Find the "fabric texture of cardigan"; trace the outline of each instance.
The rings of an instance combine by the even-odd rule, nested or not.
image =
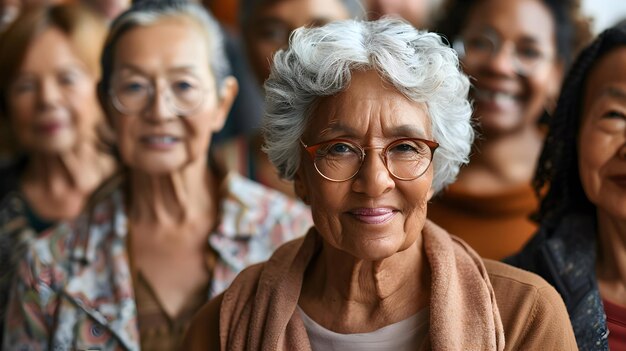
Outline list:
[[[517,255],[507,258],[505,262],[536,273],[540,275],[554,286],[561,295],[567,307],[578,345],[581,350],[608,350],[608,331],[604,309],[598,288],[595,271],[596,253],[596,223],[594,219],[584,215],[570,215],[561,220],[556,229],[550,233],[542,227],[528,244]]]
[[[71,223],[62,224],[47,232],[30,244],[27,254],[19,263],[7,311],[3,350],[140,350],[137,314],[127,249],[127,218],[124,205],[123,185],[115,184],[81,216]],[[240,271],[247,266],[267,259],[280,244],[304,234],[311,224],[310,212],[307,206],[272,190],[244,178],[234,173],[229,173],[221,183],[219,226],[211,233],[207,233],[208,244],[218,255],[208,293],[207,300],[225,289]]]
[[[466,244],[450,235],[432,222],[427,221],[422,232],[424,249],[431,271],[431,289],[429,335],[425,350],[577,350],[574,337],[563,302],[554,289],[538,276],[495,261],[484,261]],[[322,248],[322,239],[313,227],[305,237],[282,245],[267,262],[249,267],[238,276],[229,289],[205,306],[195,318],[184,343],[184,350],[311,350],[305,327],[296,308],[306,269]]]

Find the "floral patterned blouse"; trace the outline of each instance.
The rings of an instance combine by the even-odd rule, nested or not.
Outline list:
[[[119,183],[97,201],[75,221],[62,224],[44,233],[30,245],[27,255],[19,262],[7,309],[3,350],[140,350],[136,305],[126,244],[127,218],[124,206],[123,185]],[[283,243],[304,234],[312,224],[310,210],[305,205],[278,192],[264,187],[235,173],[230,173],[222,183],[220,222],[215,231],[208,236],[208,243],[218,256],[208,293],[207,300],[223,291],[243,268],[267,259],[275,249]]]

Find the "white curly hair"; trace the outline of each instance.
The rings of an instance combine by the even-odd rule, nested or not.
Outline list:
[[[368,22],[355,20],[337,21],[318,28],[300,28],[291,35],[289,48],[276,53],[270,77],[265,84],[267,106],[263,122],[263,130],[265,141],[264,150],[283,178],[292,180],[300,164],[300,140],[310,119],[316,116],[311,113],[317,100],[325,96],[335,95],[349,86],[352,71],[376,70],[380,76],[413,101],[425,104],[430,118],[434,140],[440,144],[434,155],[433,162],[434,172],[432,188],[437,192],[455,180],[461,165],[468,162],[474,135],[471,119],[472,110],[468,95],[470,85],[469,80],[461,71],[456,53],[437,34],[419,31],[406,22],[398,19],[383,18],[377,21]]]

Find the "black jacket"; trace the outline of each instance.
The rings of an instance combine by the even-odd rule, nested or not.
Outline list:
[[[562,220],[556,229],[548,233],[543,226],[519,253],[506,259],[505,262],[540,275],[555,287],[562,297],[566,305],[578,344],[579,350],[608,350],[608,332],[605,313],[599,292],[595,273],[596,251],[596,223],[594,219],[580,215],[570,215]]]

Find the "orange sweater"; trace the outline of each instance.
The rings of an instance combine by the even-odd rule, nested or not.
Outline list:
[[[428,218],[451,233],[461,238],[476,250],[482,257],[499,260],[518,252],[537,229],[536,224],[528,219],[529,215],[538,208],[538,201],[530,185],[522,186],[505,193],[487,195],[471,193],[453,184],[441,194],[433,199],[428,206]]]

